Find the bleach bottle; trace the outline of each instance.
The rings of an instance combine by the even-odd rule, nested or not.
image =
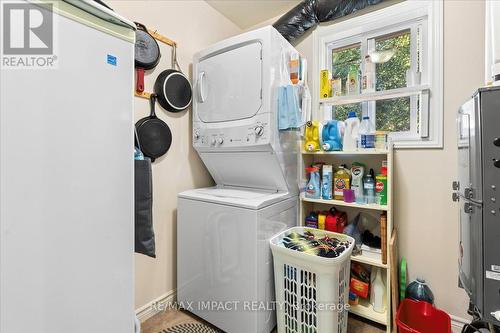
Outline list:
[[[360,147],[364,149],[370,149],[375,148],[375,129],[371,122],[369,117],[368,116],[364,116],[359,129]]]
[[[355,112],[349,112],[348,117],[345,121],[345,130],[343,140],[343,151],[355,151],[358,147],[359,129],[360,125],[360,121],[357,116]]]
[[[322,144],[323,150],[328,151],[338,151],[342,150],[342,133],[344,126],[342,121],[333,120],[329,120],[323,127],[322,132]]]

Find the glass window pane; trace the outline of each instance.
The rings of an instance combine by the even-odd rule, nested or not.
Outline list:
[[[410,33],[409,29],[398,33],[380,37],[375,39],[375,46],[377,57],[372,57],[372,61],[384,61],[385,55],[393,53],[392,57],[384,63],[376,63],[376,90],[378,91],[406,87],[406,72],[411,67]],[[384,51],[388,51],[385,53],[381,53]]]
[[[352,64],[355,66],[357,71],[359,71],[361,62],[361,44],[356,44],[332,50],[332,77],[340,77],[342,81],[342,94],[346,95],[347,81],[347,77]]]
[[[351,104],[336,106],[333,107],[333,113],[334,119],[342,121],[346,121],[349,112],[356,112],[357,117],[361,119],[362,111],[362,105],[361,103],[357,103],[355,104]]]
[[[410,131],[410,120],[411,116],[410,107],[410,97],[403,98],[397,98],[389,100],[379,101],[376,102],[376,129],[381,131],[396,132],[403,132]]]

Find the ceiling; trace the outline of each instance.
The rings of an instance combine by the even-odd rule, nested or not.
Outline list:
[[[247,29],[255,25],[271,19],[282,14],[283,14],[301,2],[300,0],[206,0],[207,3],[242,29]]]

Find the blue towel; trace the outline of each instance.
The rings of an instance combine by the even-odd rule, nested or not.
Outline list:
[[[298,92],[298,88],[293,85],[285,85],[279,87],[278,96],[278,129],[281,130],[296,129],[302,127],[301,121],[299,103]]]

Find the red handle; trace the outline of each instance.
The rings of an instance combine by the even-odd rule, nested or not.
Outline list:
[[[142,68],[136,68],[136,90],[137,92],[142,93],[144,90],[144,69]]]

